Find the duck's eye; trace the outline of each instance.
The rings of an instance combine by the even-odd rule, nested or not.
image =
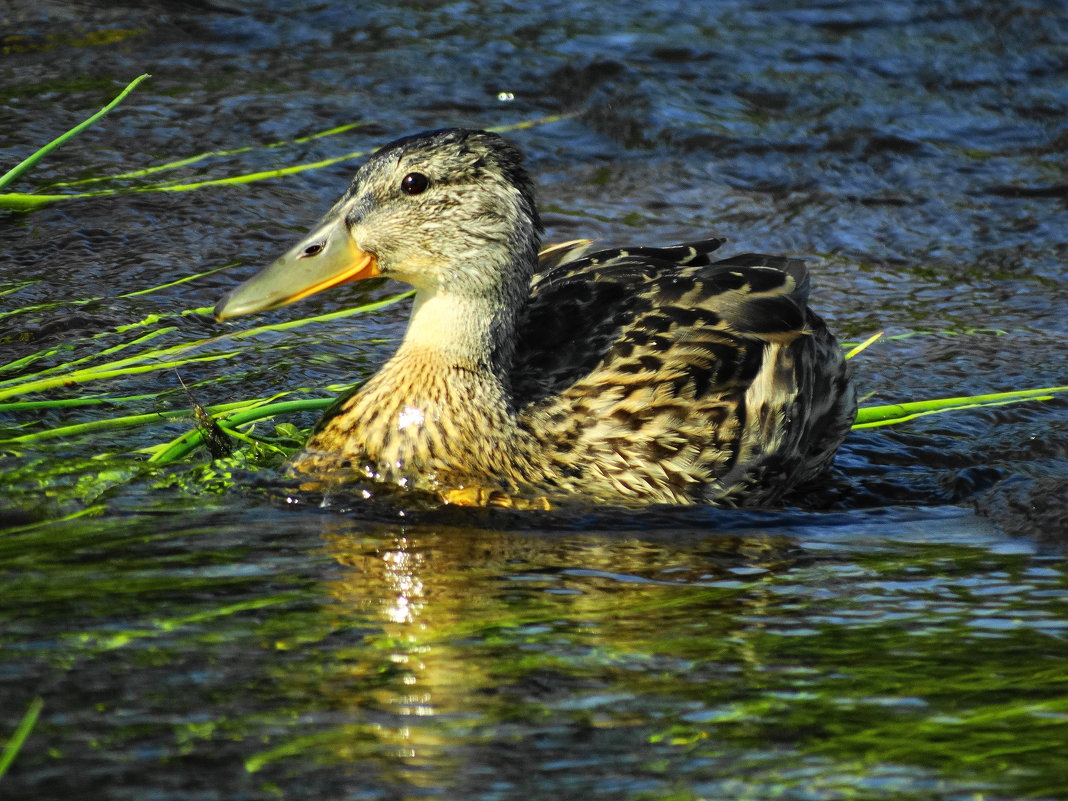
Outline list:
[[[406,175],[402,180],[400,185],[401,191],[408,195],[417,195],[425,191],[428,187],[430,182],[427,176],[421,173],[414,172]]]

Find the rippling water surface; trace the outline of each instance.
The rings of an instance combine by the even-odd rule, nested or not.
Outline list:
[[[999,799],[1068,797],[1063,767],[1068,730],[1068,502],[1068,405],[1059,400],[934,416],[850,436],[828,488],[784,511],[562,509],[547,513],[438,510],[301,493],[274,467],[243,471],[196,454],[178,466],[150,468],[134,453],[187,431],[187,417],[131,429],[74,430],[61,439],[17,440],[45,429],[189,407],[174,372],[160,369],[0,401],[151,396],[122,403],[40,409],[0,404],[0,741],[8,737],[35,696],[45,701],[40,718],[0,786],[6,798],[351,799]],[[506,125],[564,115],[508,134],[527,152],[551,241],[593,235],[606,244],[665,243],[716,233],[733,249],[804,255],[814,270],[813,304],[846,341],[885,331],[889,337],[856,358],[858,386],[869,404],[1068,384],[1065,264],[1068,259],[1068,12],[1057,2],[981,2],[443,3],[378,4],[231,2],[112,4],[11,1],[0,12],[0,164],[9,166],[102,106],[138,73],[153,73],[120,107],[4,191],[76,192],[104,185],[56,186],[220,150],[220,155],[125,184],[204,180],[333,158],[427,127]],[[273,180],[189,191],[105,195],[0,216],[0,343],[5,381],[127,342],[115,328],[160,316],[159,348],[221,333],[201,309],[282,250],[336,199],[359,159]],[[182,376],[205,404],[361,379],[385,359],[405,323],[405,305],[243,340],[236,357],[183,365]],[[395,294],[397,287],[358,286],[261,317],[273,323]],[[146,294],[128,294],[229,265],[228,269]],[[265,148],[356,121],[346,133]]]

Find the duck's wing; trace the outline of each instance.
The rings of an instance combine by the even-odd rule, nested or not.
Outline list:
[[[658,248],[650,247],[639,247],[602,250],[585,255],[594,240],[584,239],[574,240],[545,247],[538,253],[538,270],[532,281],[532,294],[536,294],[539,285],[582,273],[591,268],[612,266],[645,264],[646,268],[654,271],[685,266],[707,265],[711,263],[709,254],[720,247],[727,241],[723,238],[710,238],[702,241]]]
[[[520,321],[512,382],[517,405],[521,406],[561,392],[579,380],[607,380],[614,376],[647,372],[658,356],[685,342],[688,352],[707,346],[707,358],[718,363],[727,358],[722,346],[731,346],[738,337],[788,339],[804,332],[809,275],[801,260],[749,253],[713,262],[708,255],[725,241],[721,238],[671,247],[605,250],[543,270],[533,278],[530,301]],[[722,369],[713,369],[707,380],[714,381]]]
[[[601,482],[615,493],[678,502],[746,498],[748,503],[776,500],[776,493],[824,468],[849,426],[854,403],[840,349],[820,319],[807,308],[809,274],[801,260],[749,253],[714,262],[697,246],[603,251],[538,275],[521,325],[512,380],[514,396],[521,418],[539,440],[550,445],[558,470],[583,482]]]
[[[578,260],[589,248],[593,241],[589,239],[579,239],[560,243],[556,243],[543,247],[538,254],[538,270],[539,274],[558,267],[562,264]]]

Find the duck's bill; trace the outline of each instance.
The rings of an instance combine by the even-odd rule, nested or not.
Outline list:
[[[280,258],[226,295],[214,309],[215,318],[220,321],[242,315],[269,310],[297,301],[315,293],[343,283],[376,277],[380,274],[375,256],[361,250],[355,243],[342,220],[333,220],[319,227]]]

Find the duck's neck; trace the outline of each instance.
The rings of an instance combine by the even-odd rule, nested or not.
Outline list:
[[[366,392],[375,394],[374,404],[393,411],[395,418],[408,420],[422,416],[424,423],[398,435],[396,430],[368,431],[368,436],[385,442],[392,438],[425,439],[430,449],[444,452],[462,450],[465,437],[492,437],[504,444],[514,426],[509,377],[514,350],[515,310],[507,302],[438,291],[417,293],[405,337],[395,354],[369,383]]]
[[[308,443],[308,456],[322,455],[306,465],[311,468],[339,466],[344,462],[389,481],[446,482],[486,475],[489,479],[525,473],[520,456],[520,435],[511,401],[509,381],[518,309],[514,300],[480,298],[440,291],[417,293],[406,336],[394,356]]]
[[[474,297],[439,291],[421,291],[416,294],[407,331],[395,357],[404,358],[416,353],[443,366],[452,365],[481,369],[502,382],[506,382],[513,355],[517,311],[515,299]],[[510,388],[502,384],[506,392]]]

